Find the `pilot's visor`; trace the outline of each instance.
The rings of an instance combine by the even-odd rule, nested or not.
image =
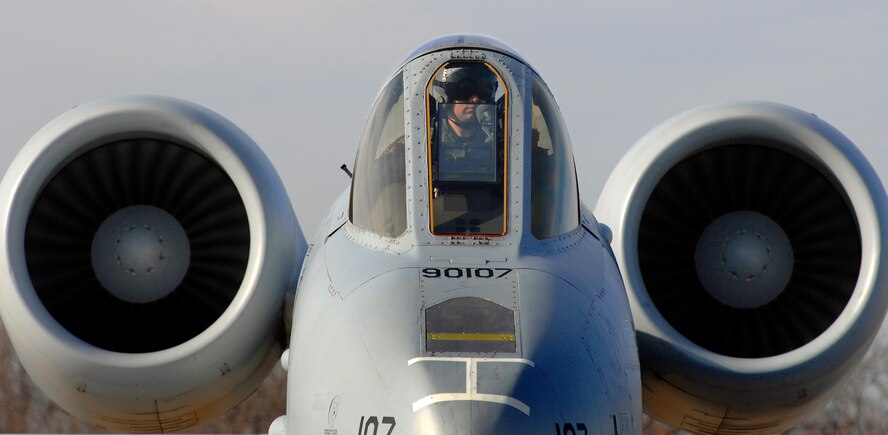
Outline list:
[[[456,85],[456,89],[452,90],[452,101],[457,103],[470,102],[475,96],[474,100],[478,102],[491,102],[494,96],[492,88],[488,88],[487,85],[483,86],[480,85],[473,80],[464,80]]]

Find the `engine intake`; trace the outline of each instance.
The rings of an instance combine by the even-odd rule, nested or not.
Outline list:
[[[73,415],[110,430],[148,432],[178,430],[197,424],[239,403],[257,387],[280,354],[281,313],[285,295],[306,248],[288,198],[272,165],[251,139],[224,118],[199,106],[179,100],[156,97],[123,97],[81,105],[51,122],[33,137],[14,160],[0,187],[3,268],[0,311],[18,356],[35,382],[55,401]]]
[[[854,212],[846,203],[844,194],[817,169],[800,158],[781,150],[788,147],[781,143],[760,144],[755,139],[741,139],[725,144],[716,144],[681,161],[664,175],[651,193],[641,218],[638,237],[638,261],[647,292],[660,314],[682,335],[704,348],[723,355],[750,358],[775,356],[797,349],[816,338],[829,327],[847,305],[856,284],[861,262],[861,242]],[[764,230],[747,215],[742,215],[737,225],[710,242],[727,246],[744,242],[730,237],[749,231],[749,238],[762,241],[765,258],[756,262],[759,269],[738,274],[724,251],[716,261],[723,263],[705,271],[697,267],[704,230],[721,218],[740,212],[755,212],[775,223],[791,244],[790,261],[774,261],[779,242],[764,239]],[[732,294],[754,293],[770,277],[784,274],[791,279],[765,297],[767,302],[748,307],[724,302]],[[755,255],[749,252],[736,252],[735,257]]]
[[[138,353],[158,351],[181,344],[203,332],[227,309],[241,285],[249,258],[250,236],[246,211],[234,184],[220,167],[196,151],[167,141],[140,139],[113,142],[90,150],[64,166],[46,185],[34,204],[25,233],[25,252],[30,277],[38,297],[54,319],[75,336],[95,346],[115,352]],[[180,233],[173,224],[184,230],[187,239],[177,244],[190,251],[177,256],[171,247],[173,236]],[[169,230],[157,231],[163,225],[159,217],[149,216],[147,205],[170,216]],[[142,254],[157,260],[155,265],[127,261],[126,251],[132,256]],[[134,286],[134,295],[127,297],[121,293]],[[145,294],[158,289],[162,293],[151,297]],[[180,271],[170,270],[176,266],[185,267]],[[116,232],[108,227],[123,227]]]
[[[772,103],[749,102],[702,107],[674,117],[645,135],[615,168],[596,206],[596,216],[614,230],[613,249],[623,274],[636,326],[646,412],[678,428],[699,432],[776,432],[801,420],[805,414],[821,405],[858,364],[880,327],[888,302],[888,287],[885,282],[888,205],[883,186],[869,163],[847,138],[814,115]]]

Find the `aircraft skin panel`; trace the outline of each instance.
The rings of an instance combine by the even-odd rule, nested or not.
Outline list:
[[[287,430],[293,433],[321,433],[325,430],[349,430],[360,422],[377,421],[383,431],[389,427],[382,421],[389,417],[399,429],[419,433],[480,433],[505,430],[548,432],[556,426],[585,427],[589,433],[612,433],[614,421],[641,424],[630,420],[640,409],[637,350],[620,345],[634,334],[625,316],[621,322],[617,314],[629,306],[620,292],[604,291],[605,281],[612,283],[617,273],[604,274],[605,249],[587,233],[588,241],[553,257],[527,257],[526,268],[513,268],[513,260],[468,265],[426,261],[429,267],[397,268],[404,256],[435,257],[436,253],[461,253],[453,248],[427,247],[400,256],[372,250],[362,250],[363,258],[339,254],[355,251],[344,227],[312,250],[312,258],[323,259],[327,268],[316,268],[307,262],[293,317],[292,348],[304,348],[311,357],[290,356]],[[516,340],[512,352],[427,352],[430,325],[424,315],[440,303],[471,297],[480,298],[500,306],[514,316],[515,333],[501,335],[500,341]],[[544,269],[572,268],[579,262],[590,265],[597,271],[572,285]],[[339,404],[334,423],[328,418],[329,406],[336,399]],[[501,248],[490,248],[493,259],[506,251]],[[475,334],[489,341],[498,339],[491,334]],[[469,408],[473,413],[458,416]]]

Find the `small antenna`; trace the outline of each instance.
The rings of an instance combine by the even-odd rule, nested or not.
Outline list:
[[[346,164],[342,164],[340,168],[341,169],[350,177],[348,178],[352,178],[353,176],[352,172],[350,171],[349,170]]]

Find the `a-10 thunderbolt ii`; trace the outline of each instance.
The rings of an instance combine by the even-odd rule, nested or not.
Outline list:
[[[819,408],[852,373],[873,340],[886,311],[886,194],[875,172],[847,138],[814,115],[778,104],[753,102],[706,106],[677,116],[645,135],[615,168],[592,214],[579,200],[575,162],[560,111],[541,76],[511,48],[493,38],[457,34],[433,40],[409,55],[383,88],[371,110],[353,168],[352,187],[337,200],[309,244],[305,242],[282,184],[269,161],[243,132],[217,114],[188,102],[156,97],[113,98],[79,106],[43,127],[23,148],[2,181],[2,316],[18,356],[32,378],[55,402],[75,416],[112,431],[163,432],[183,429],[211,418],[246,398],[279,360],[287,369],[287,414],[270,423],[269,432],[301,435],[494,434],[639,434],[643,411],[677,428],[700,433],[778,432]]]

